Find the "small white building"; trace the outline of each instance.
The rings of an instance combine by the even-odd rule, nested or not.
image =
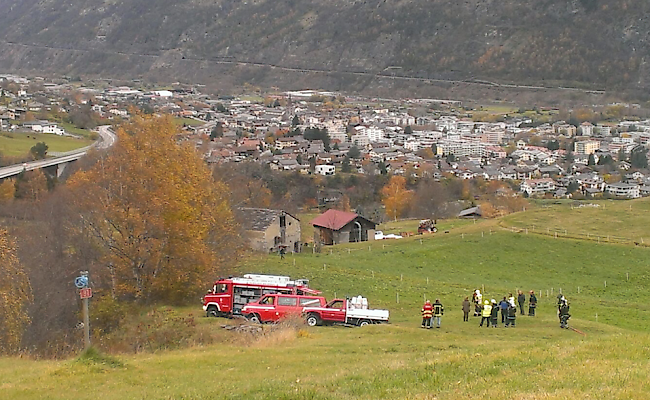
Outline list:
[[[348,138],[348,135],[344,132],[341,133],[329,132],[329,136],[332,141],[336,140],[342,143],[343,143],[347,142]]]
[[[173,93],[171,91],[167,90],[155,90],[157,91],[153,91],[153,95],[157,97],[168,98],[169,98],[173,97]]]
[[[358,147],[365,147],[369,145],[370,143],[370,139],[367,135],[363,134],[356,134],[351,137],[351,142],[357,146]]]
[[[520,188],[520,192],[525,193],[529,196],[540,195],[545,193],[554,192],[556,188],[555,182],[550,178],[544,178],[540,179],[531,179],[525,180],[521,183]]]
[[[594,126],[590,122],[584,121],[580,126],[582,136],[592,136],[594,132]]]
[[[126,117],[128,116],[128,112],[126,110],[116,109],[111,109],[107,111],[112,114],[117,116]]]
[[[611,128],[610,126],[602,125],[597,125],[595,129],[596,132],[602,136],[611,136]]]
[[[605,185],[605,192],[619,197],[636,198],[640,198],[640,188],[638,184],[624,183],[617,182]]]
[[[65,135],[65,130],[59,127],[56,123],[45,121],[33,121],[29,122],[25,122],[22,127],[28,128],[35,132],[42,133],[61,135]]]
[[[335,175],[335,166],[333,165],[325,164],[323,165],[316,165],[315,168],[315,173],[320,175],[327,176]]]

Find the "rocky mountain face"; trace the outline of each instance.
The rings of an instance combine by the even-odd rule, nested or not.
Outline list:
[[[650,2],[641,0],[240,0],[0,0],[0,70],[187,81],[209,83],[229,78],[237,83],[278,84],[295,82],[291,75],[322,74],[320,84],[335,89],[363,85],[375,74],[433,79],[482,80],[554,86],[618,89],[644,88],[650,85]]]

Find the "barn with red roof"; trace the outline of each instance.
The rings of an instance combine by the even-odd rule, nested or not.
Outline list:
[[[314,238],[315,243],[322,245],[329,245],[374,240],[374,235],[376,227],[375,223],[355,213],[341,211],[330,209],[310,222],[315,227]]]

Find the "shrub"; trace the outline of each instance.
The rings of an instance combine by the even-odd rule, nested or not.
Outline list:
[[[110,296],[104,296],[92,302],[94,303],[90,309],[91,327],[96,335],[102,335],[107,334],[119,328],[122,322],[127,315],[128,308],[127,304],[114,299]]]

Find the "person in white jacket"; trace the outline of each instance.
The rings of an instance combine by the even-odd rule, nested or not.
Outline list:
[[[481,310],[483,305],[482,296],[482,295],[479,289],[476,289],[474,293],[473,294],[473,301],[475,309],[474,314],[474,316],[481,316]]]

